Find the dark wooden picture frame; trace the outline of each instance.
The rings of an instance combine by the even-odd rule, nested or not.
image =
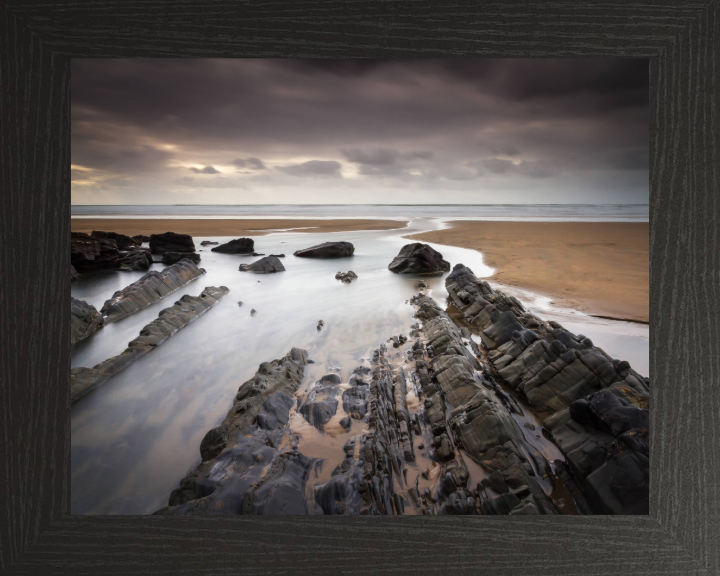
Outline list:
[[[141,3],[103,1],[70,3],[5,2],[0,9],[0,71],[2,128],[0,138],[2,347],[0,395],[1,431],[0,572],[10,574],[294,574],[383,573],[603,575],[608,574],[716,574],[720,572],[720,444],[714,439],[720,426],[720,355],[718,351],[720,256],[717,221],[720,176],[720,1],[690,1],[494,3],[366,2],[194,2],[154,0]],[[74,58],[151,57],[626,57],[650,59],[651,300],[651,515],[646,517],[459,517],[396,518],[254,517],[212,518],[70,516],[69,284],[70,190],[70,60]]]

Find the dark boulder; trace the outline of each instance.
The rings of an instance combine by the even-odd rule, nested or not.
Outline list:
[[[354,253],[354,247],[352,243],[340,241],[342,242],[327,242],[305,249],[294,252],[294,255],[300,257],[328,259],[331,258],[339,258],[352,256]]]
[[[246,254],[254,252],[254,241],[249,238],[239,238],[213,248],[211,250],[215,252],[230,254]]]
[[[102,239],[94,238],[84,233],[75,232],[71,234],[71,264],[79,271],[88,271],[106,268],[117,267],[119,256],[119,251],[116,242],[111,239]]]
[[[340,377],[334,374],[330,374],[325,376],[314,384],[313,388],[308,392],[298,410],[308,423],[316,427],[318,430],[323,431],[325,426],[336,413],[338,402],[336,397],[339,390],[336,385],[340,383]]]
[[[132,249],[132,248],[140,245],[142,243],[130,237],[125,235],[113,232],[97,231],[92,231],[90,236],[99,239],[107,239],[114,240],[119,250],[123,251]]]
[[[239,270],[242,271],[252,272],[258,274],[267,274],[285,271],[284,267],[278,258],[273,256],[267,256],[253,263],[240,265]]]
[[[201,242],[201,246],[215,245],[219,244],[218,242],[208,241],[207,240]]]
[[[152,234],[149,241],[150,245],[150,250],[154,253],[177,252],[195,252],[195,246],[192,237],[186,234],[179,234],[172,232],[167,232],[160,234]]]
[[[150,266],[153,262],[151,253],[148,249],[137,247],[127,253],[121,253],[121,257],[119,260],[119,270],[124,271],[148,270]]]
[[[174,264],[178,262],[183,259],[188,259],[197,264],[202,260],[199,254],[195,253],[169,252],[165,252],[162,257],[162,263],[167,264]]]
[[[450,270],[450,263],[444,260],[441,254],[428,245],[420,243],[412,243],[404,246],[399,253],[388,266],[388,269],[395,273],[404,274],[440,274]]]
[[[133,239],[140,243],[150,242],[150,237],[151,236],[139,234],[141,235],[136,235],[132,236]]]

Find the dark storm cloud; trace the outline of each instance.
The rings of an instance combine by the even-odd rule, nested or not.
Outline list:
[[[90,183],[120,177],[132,179],[137,189],[170,191],[173,184],[189,189],[177,180],[177,169],[195,172],[200,187],[222,174],[272,195],[296,196],[297,187],[306,186],[315,201],[323,201],[322,177],[334,177],[333,193],[346,193],[360,201],[374,193],[380,198],[405,186],[446,202],[448,192],[472,195],[501,185],[522,188],[531,177],[583,193],[576,181],[607,182],[608,188],[625,190],[637,200],[647,201],[647,182],[634,173],[648,170],[648,66],[645,60],[616,59],[510,60],[477,59],[357,60],[173,60],[169,59],[91,60],[72,61],[72,133],[73,195],[92,190]],[[365,186],[362,198],[348,188],[363,180],[378,183],[376,188]],[[597,197],[601,184],[592,184],[597,188],[587,196]],[[541,193],[527,188],[528,197]]]
[[[329,161],[313,160],[299,164],[284,166],[278,166],[277,169],[282,172],[295,176],[329,176],[336,177],[340,176],[340,170],[342,166],[338,161]]]
[[[217,169],[212,166],[205,166],[204,168],[200,169],[193,167],[190,168],[191,171],[196,173],[199,174],[218,174],[220,173]]]

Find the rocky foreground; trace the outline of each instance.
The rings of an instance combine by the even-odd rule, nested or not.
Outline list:
[[[587,338],[573,335],[554,322],[545,323],[525,310],[519,302],[474,277],[471,270],[458,264],[445,282],[452,302],[447,312],[422,292],[413,298],[418,321],[409,336],[392,337],[393,350],[380,345],[365,364],[352,369],[347,383],[336,373],[329,373],[314,382],[304,383],[307,353],[295,348],[283,358],[261,364],[255,376],[241,385],[225,420],[207,433],[200,446],[201,463],[180,482],[159,514],[425,514],[547,515],[568,514],[648,514],[649,383],[626,363],[612,359]],[[345,438],[341,453],[313,454],[303,454],[299,417],[324,438]]]
[[[73,402],[86,394],[126,367],[164,342],[178,331],[197,319],[218,302],[229,290],[225,286],[218,287],[206,287],[199,296],[185,295],[172,306],[161,311],[157,318],[141,329],[139,336],[128,344],[127,350],[118,355],[110,358],[91,368],[79,367],[71,369],[71,401]]]

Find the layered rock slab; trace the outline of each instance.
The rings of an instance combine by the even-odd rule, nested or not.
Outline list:
[[[197,319],[218,302],[229,290],[225,287],[208,287],[198,296],[185,295],[172,306],[161,311],[157,318],[143,328],[140,332],[139,336],[128,344],[128,348],[121,354],[110,358],[92,368],[76,367],[71,370],[71,401],[75,401],[129,365],[161,344],[178,331]]]
[[[307,352],[294,347],[287,355],[280,359],[262,363],[253,377],[241,385],[230,410],[221,425],[209,431],[201,443],[202,463],[182,480],[169,499],[169,505],[157,513],[177,515],[212,514],[306,514],[305,481],[316,462],[297,452],[297,438],[288,427],[289,411],[294,402],[293,396],[302,381],[307,360]]]
[[[189,260],[185,259],[160,271],[150,271],[139,279],[123,289],[114,293],[113,297],[105,302],[101,310],[106,318],[105,322],[113,322],[132,314],[156,302],[205,273],[204,268],[199,268]]]

